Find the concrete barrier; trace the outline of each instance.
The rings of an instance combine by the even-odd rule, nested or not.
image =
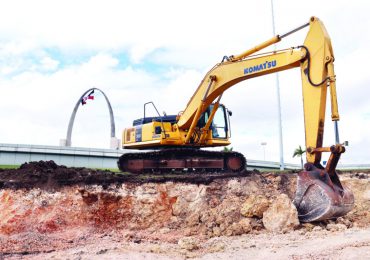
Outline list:
[[[19,165],[25,162],[45,160],[43,161],[51,160],[55,161],[57,164],[72,167],[109,168],[117,168],[117,159],[124,153],[122,150],[104,149],[92,148],[70,147],[36,145],[12,144],[0,144],[0,165]]]
[[[34,145],[18,144],[0,144],[0,165],[20,165],[26,162],[45,160],[43,161],[52,160],[60,165],[64,165],[70,167],[83,167],[107,169],[117,168],[117,159],[123,154],[129,152],[139,152],[136,150],[118,150],[94,148],[71,147],[57,146]],[[281,165],[277,162],[259,160],[247,159],[247,169],[250,170],[256,169],[261,170],[267,170],[271,169],[278,170]],[[338,169],[370,169],[370,164],[358,165],[353,164],[349,165],[339,165]],[[285,169],[300,169],[300,165],[298,164],[285,163]]]

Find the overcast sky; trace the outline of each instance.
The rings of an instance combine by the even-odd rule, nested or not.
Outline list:
[[[143,116],[143,103],[153,101],[161,112],[176,114],[183,109],[207,71],[225,55],[237,54],[272,37],[271,0],[203,1],[190,0],[184,1],[167,0],[147,1],[140,0],[130,1],[21,1],[0,1],[0,143],[59,145],[59,140],[66,137],[68,121],[75,104],[82,93],[93,86],[102,89],[111,101],[115,116],[117,138],[124,128],[130,126],[133,120]],[[368,69],[370,34],[370,1],[274,0],[276,33],[281,34],[307,22],[312,15],[317,16],[323,21],[331,37],[334,50],[340,118],[339,127],[341,141],[349,140],[349,146],[340,163],[370,163],[370,106],[369,97],[370,75]],[[232,112],[232,147],[251,159],[265,159],[261,142],[266,142],[265,160],[279,161],[279,148],[276,87],[274,74],[240,83],[224,93],[222,101]],[[299,163],[299,158],[292,158],[293,151],[300,145],[304,146],[304,132],[300,75],[299,68],[279,73],[281,97],[284,150],[284,161]],[[95,100],[78,109],[72,136],[72,146],[109,148],[110,128],[108,109],[102,95],[96,93]],[[278,43],[277,48],[281,49],[303,44],[306,30]],[[334,144],[333,125],[330,119],[330,107],[328,105],[324,144],[328,146]]]

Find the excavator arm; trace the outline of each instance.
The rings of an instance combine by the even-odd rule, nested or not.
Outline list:
[[[245,80],[300,66],[301,61],[305,54],[304,50],[292,49],[255,57],[246,60],[230,61],[223,62],[218,64],[207,73],[200,85],[188,103],[186,108],[183,112],[177,124],[182,129],[189,129],[192,123],[193,122],[198,120],[200,118],[196,114],[202,114],[213,101],[224,93],[228,89],[238,83]]]
[[[346,150],[339,142],[338,125],[339,117],[336,90],[334,68],[334,56],[330,38],[322,22],[317,17],[312,17],[308,23],[284,35],[275,37],[237,56],[225,57],[226,61],[219,63],[208,72],[187,105],[177,123],[179,128],[188,131],[183,143],[195,142],[191,138],[200,117],[212,103],[216,100],[214,107],[206,125],[201,130],[202,135],[198,140],[200,146],[204,142],[215,112],[219,104],[222,95],[225,91],[239,82],[273,73],[298,67],[301,71],[305,130],[307,163],[304,171],[298,174],[297,191],[294,202],[299,210],[301,221],[314,221],[341,216],[353,208],[354,200],[352,192],[343,187],[335,170],[341,154]],[[284,37],[309,25],[309,30],[303,45],[290,49],[252,56],[256,52],[279,41]],[[323,142],[327,94],[328,86],[330,91],[330,95],[332,119],[335,125],[336,144],[330,147],[323,147]],[[322,152],[331,152],[326,168],[320,164]]]
[[[313,151],[317,148],[322,147],[324,129],[325,113],[327,94],[327,85],[330,84],[330,96],[333,121],[338,121],[339,117],[336,92],[334,69],[334,57],[330,39],[323,24],[318,18],[312,17],[310,22],[294,30],[293,31],[309,26],[309,31],[303,45],[293,48],[259,55],[251,56],[254,53],[279,41],[284,37],[290,34],[290,32],[281,36],[276,36],[269,40],[239,55],[228,57],[226,61],[220,63],[215,66],[207,73],[188,103],[177,124],[180,129],[189,130],[185,143],[189,142],[192,133],[202,113],[229,88],[242,81],[289,69],[300,67],[302,77],[303,99],[305,125],[306,147]],[[307,161],[316,164],[320,163],[321,157],[321,152],[307,153]]]

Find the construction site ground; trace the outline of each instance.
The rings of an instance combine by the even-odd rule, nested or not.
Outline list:
[[[340,180],[354,192],[356,201],[354,209],[345,216],[337,219],[314,223],[294,223],[294,216],[290,203],[294,196],[296,187],[296,173],[287,171],[282,173],[247,171],[239,173],[173,173],[165,175],[133,175],[83,168],[70,168],[56,165],[53,161],[41,162],[26,163],[18,169],[0,169],[0,259],[182,259],[186,258],[209,259],[370,259],[370,173],[366,171],[351,171],[340,173]],[[280,226],[276,225],[280,220],[273,217],[283,213],[287,218]]]

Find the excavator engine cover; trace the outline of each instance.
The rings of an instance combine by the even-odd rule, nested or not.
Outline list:
[[[301,222],[310,222],[336,218],[344,215],[352,209],[354,205],[354,197],[352,192],[341,184],[337,174],[335,171],[330,175],[325,169],[320,169],[311,164],[306,164],[305,167],[307,169],[298,173],[296,198],[295,196],[294,203],[298,211],[298,216]]]

